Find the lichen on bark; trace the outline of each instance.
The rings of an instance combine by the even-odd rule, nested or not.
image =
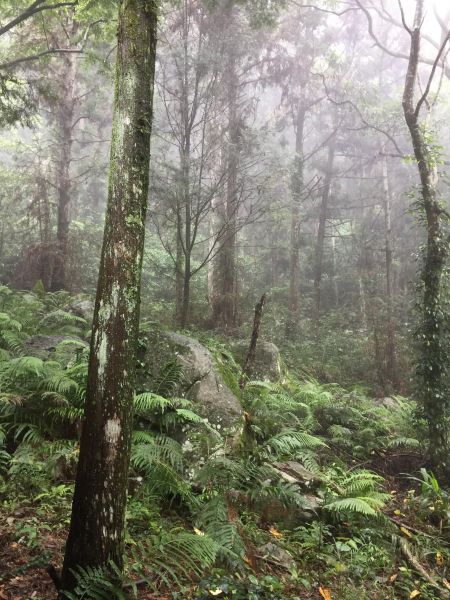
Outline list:
[[[64,563],[62,580],[63,590],[74,590],[75,580],[72,570],[78,567],[94,566],[107,567],[112,561],[120,568],[122,564],[123,534],[132,422],[133,379],[138,331],[141,275],[149,176],[150,142],[156,40],[157,0],[123,0],[120,4],[114,109],[107,208],[92,335],[85,412],[71,522]]]

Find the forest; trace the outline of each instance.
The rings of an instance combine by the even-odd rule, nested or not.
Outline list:
[[[209,600],[450,600],[450,7],[447,0],[0,0],[0,600]]]

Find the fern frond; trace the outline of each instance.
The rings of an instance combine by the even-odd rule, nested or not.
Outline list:
[[[86,566],[88,567],[79,567],[73,571],[76,579],[76,586],[74,592],[62,592],[62,597],[68,600],[80,600],[80,598],[88,600],[126,600],[127,596],[117,584],[111,581],[113,576],[120,581],[121,574],[117,568],[111,568],[108,570],[104,568]]]
[[[367,516],[376,516],[377,512],[373,506],[364,498],[342,498],[329,503],[323,506],[324,509],[340,514],[345,513],[352,513]]]
[[[147,416],[153,412],[163,413],[167,410],[173,408],[172,401],[152,392],[145,392],[135,396],[134,401],[134,413],[138,416]]]
[[[295,456],[297,452],[306,449],[312,449],[320,447],[324,447],[327,445],[319,438],[311,435],[305,432],[290,429],[286,429],[267,440],[265,445],[270,452],[278,456]]]

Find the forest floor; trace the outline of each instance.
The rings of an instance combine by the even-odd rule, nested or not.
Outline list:
[[[8,513],[0,510],[0,600],[56,600],[57,592],[47,568],[51,565],[58,573],[62,566],[62,560],[68,528],[61,521],[62,514],[57,510],[37,510],[31,502]],[[419,535],[430,539],[443,533],[429,522],[425,524],[415,510],[408,509],[410,492],[404,478],[391,476],[385,478],[384,489],[392,494],[392,499],[384,511],[385,516],[397,527],[400,534],[408,541],[417,541]],[[305,600],[339,600],[345,597],[340,594],[340,586],[348,583],[347,578],[336,573],[332,579],[324,573],[328,584],[308,590],[291,582],[286,584],[282,593],[260,597],[275,600],[289,598]],[[408,597],[394,591],[393,585],[407,570],[398,560],[383,577],[378,577],[378,587],[374,591],[371,586],[360,588],[361,595],[350,596],[356,600],[366,599],[375,600],[397,599]],[[196,585],[184,589],[181,595],[170,590],[154,593],[141,584],[138,588],[137,599],[142,600],[166,600],[196,598]],[[416,587],[410,591],[409,598],[450,598],[450,585],[444,577],[441,582],[435,581],[439,589],[435,595],[429,593],[423,597]],[[270,575],[282,579],[285,570],[271,562],[266,563],[253,563],[259,567],[251,571],[258,577]],[[433,559],[430,564],[420,573],[429,577],[429,584],[432,578]],[[438,550],[437,555],[440,565],[444,560],[450,564],[450,556],[442,555]],[[422,584],[416,574],[413,579],[418,587]],[[69,503],[62,511],[68,516]],[[316,572],[316,577],[320,580],[321,574]],[[399,460],[397,455],[394,460]]]
[[[305,374],[301,362],[282,367],[274,381],[263,376],[240,389],[241,367],[227,340],[206,333],[199,338],[211,353],[216,369],[245,412],[245,426],[240,416],[237,430],[225,431],[198,414],[198,406],[178,391],[182,373],[173,356],[134,398],[134,424],[127,519],[124,587],[129,592],[133,582],[140,581],[135,596],[141,600],[441,600],[450,599],[450,493],[426,466],[423,434],[414,401],[404,397],[374,398],[367,389],[321,382]],[[0,322],[0,600],[56,600],[56,589],[46,568],[51,565],[60,572],[70,516],[89,353],[82,340],[89,338],[88,323],[67,312],[70,297],[17,292],[0,287],[2,310]],[[83,600],[124,600],[123,588],[112,585],[106,572],[76,573]],[[52,353],[39,357],[32,342],[43,339],[52,343]],[[180,432],[187,433],[190,449],[180,442]],[[150,338],[141,337],[143,349]]]

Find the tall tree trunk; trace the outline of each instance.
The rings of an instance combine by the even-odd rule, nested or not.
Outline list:
[[[71,570],[79,566],[98,566],[107,568],[112,560],[120,569],[123,562],[123,536],[132,425],[132,406],[134,390],[134,376],[139,320],[140,290],[149,176],[150,142],[156,42],[157,0],[122,0],[119,7],[118,45],[108,200],[92,335],[85,411],[71,521],[62,576],[63,589],[73,590],[76,580]]]
[[[184,241],[182,245],[184,256],[183,281],[183,295],[180,324],[183,329],[188,321],[190,301],[191,264],[192,242],[192,209],[191,204],[190,181],[191,139],[191,123],[189,107],[189,86],[188,73],[189,67],[188,44],[189,28],[188,17],[188,1],[184,0],[183,17],[183,73],[181,86],[180,112],[183,125],[181,150],[180,154],[182,185],[182,193],[184,213]]]
[[[386,293],[387,315],[386,323],[387,331],[386,358],[387,376],[392,385],[393,389],[397,391],[399,383],[398,379],[394,324],[393,317],[393,295],[392,272],[392,259],[393,255],[392,246],[391,213],[391,195],[389,182],[387,158],[384,153],[382,165],[383,173],[383,205],[385,228],[385,259]]]
[[[221,318],[224,329],[232,328],[235,324],[235,305],[236,301],[235,290],[236,262],[236,235],[237,187],[238,163],[240,132],[237,111],[237,86],[236,59],[232,51],[229,62],[228,103],[229,141],[228,174],[226,196],[226,216],[228,230],[221,253],[222,257],[222,281],[223,285],[222,310]]]
[[[333,175],[333,168],[335,153],[335,145],[336,141],[335,136],[333,136],[328,147],[328,156],[320,209],[318,229],[315,252],[314,277],[314,312],[316,325],[318,325],[320,319],[321,285],[323,266],[324,247],[326,228],[326,223],[328,212],[328,206]]]
[[[421,185],[419,203],[419,208],[425,215],[427,234],[424,262],[421,277],[423,289],[420,320],[417,337],[419,354],[416,369],[418,388],[418,398],[428,425],[430,461],[435,469],[439,471],[446,480],[450,480],[448,404],[448,387],[446,383],[448,354],[444,338],[447,333],[446,318],[442,311],[443,291],[442,280],[448,253],[448,241],[442,226],[443,212],[437,190],[438,176],[436,158],[423,126],[419,119],[420,110],[426,97],[422,96],[420,101],[415,105],[414,98],[419,64],[424,1],[417,0],[414,25],[411,31],[411,45],[402,103],[405,119],[410,133]]]
[[[299,262],[300,240],[300,207],[303,188],[304,172],[303,146],[304,144],[304,130],[306,111],[306,106],[302,98],[298,103],[297,109],[296,126],[296,140],[294,169],[291,182],[291,214],[290,235],[289,282],[289,297],[288,312],[289,314],[286,331],[288,335],[292,335],[295,331],[298,324],[299,298]]]
[[[233,40],[229,40],[226,76],[226,83],[227,91],[226,95],[228,128],[228,145],[226,162],[227,176],[225,199],[222,206],[218,207],[224,220],[224,232],[222,245],[216,257],[216,273],[220,288],[217,294],[214,294],[213,315],[214,324],[223,330],[227,331],[233,328],[236,322],[236,225],[238,205],[238,176],[241,130],[238,112],[238,86],[237,61],[233,44]],[[234,17],[233,10],[233,3],[230,3],[226,13],[230,31],[233,26]]]
[[[67,288],[67,269],[70,218],[71,186],[71,169],[73,138],[74,116],[76,102],[75,91],[77,72],[77,55],[70,52],[61,56],[62,67],[58,77],[60,90],[55,109],[56,115],[58,143],[57,148],[58,154],[56,172],[57,200],[57,236],[58,252],[57,263],[52,282],[52,290],[58,290]],[[78,24],[72,18],[69,33],[69,39],[72,40],[78,29]]]
[[[183,293],[183,283],[184,279],[183,270],[183,253],[180,236],[180,229],[177,224],[176,234],[176,253],[175,276],[175,323],[180,325],[182,317]]]
[[[334,307],[337,309],[339,305],[339,300],[340,296],[339,291],[339,286],[337,276],[336,252],[336,236],[332,235],[331,241],[332,263],[332,279],[334,298]]]

